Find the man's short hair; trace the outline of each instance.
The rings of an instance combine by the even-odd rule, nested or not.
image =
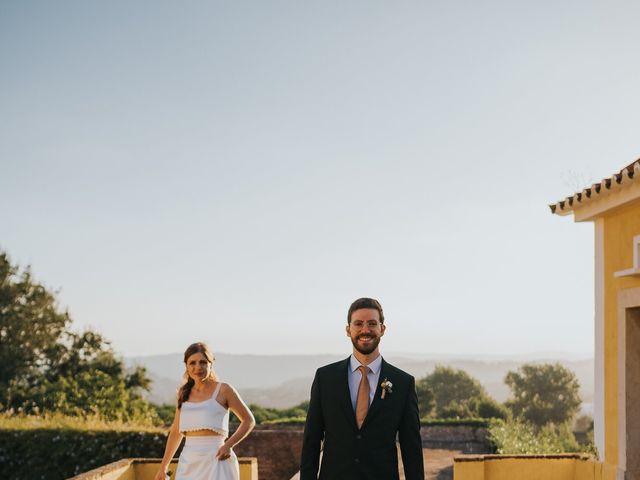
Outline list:
[[[384,324],[384,316],[382,307],[379,301],[375,299],[371,298],[364,297],[358,299],[353,302],[349,308],[347,320],[349,325],[351,321],[351,316],[354,311],[361,309],[374,309],[379,312],[380,322]]]

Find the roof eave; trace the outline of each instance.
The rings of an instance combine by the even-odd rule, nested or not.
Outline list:
[[[640,161],[637,160],[610,177],[558,202],[549,206],[553,214],[564,216],[573,213],[576,222],[593,220],[605,212],[640,198],[640,172]]]

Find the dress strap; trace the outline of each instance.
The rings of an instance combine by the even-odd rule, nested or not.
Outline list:
[[[219,381],[213,393],[211,399],[212,397],[215,401],[216,400],[222,383],[220,382]]]

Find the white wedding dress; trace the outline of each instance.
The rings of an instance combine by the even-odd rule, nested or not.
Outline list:
[[[240,480],[238,459],[233,451],[228,459],[224,460],[216,460],[216,454],[219,448],[224,442],[224,437],[220,435],[208,436],[187,437],[179,459],[178,467],[176,473],[175,480]]]
[[[222,460],[215,459],[218,450],[223,444],[228,435],[229,411],[216,400],[220,389],[219,382],[211,397],[205,401],[197,402],[183,402],[180,411],[179,429],[182,433],[199,430],[211,430],[219,435],[197,436],[187,436],[179,460],[175,480],[239,480],[239,466],[237,457],[233,451],[228,459]]]

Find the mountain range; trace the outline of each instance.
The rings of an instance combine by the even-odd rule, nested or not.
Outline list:
[[[285,408],[298,404],[307,399],[315,370],[322,365],[343,359],[345,355],[328,354],[320,355],[262,355],[218,353],[213,367],[220,379],[236,387],[245,401],[266,407]],[[444,365],[463,370],[478,379],[492,397],[501,402],[508,398],[509,390],[504,381],[506,373],[516,369],[524,363],[557,362],[575,372],[580,384],[580,393],[583,400],[583,410],[588,411],[593,400],[593,359],[585,355],[573,355],[556,353],[501,356],[428,355],[424,354],[391,353],[383,355],[386,360],[418,378],[423,377],[433,371],[436,365]],[[155,403],[174,403],[177,389],[182,382],[184,366],[181,353],[138,357],[125,358],[127,365],[140,365],[146,368],[152,381],[152,387],[147,397]]]

